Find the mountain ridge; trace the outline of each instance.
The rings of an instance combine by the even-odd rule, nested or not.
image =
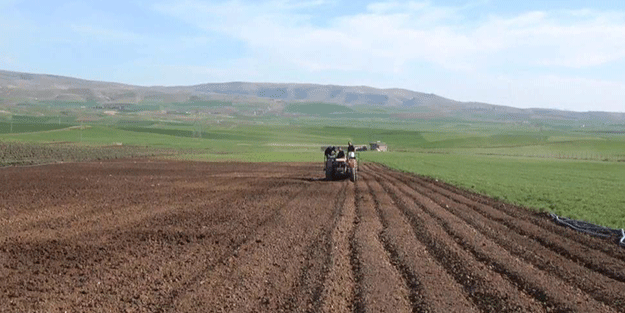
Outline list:
[[[221,83],[207,83],[188,86],[142,86],[111,82],[107,82],[47,74],[38,74],[0,70],[0,97],[6,94],[8,90],[17,91],[26,98],[38,98],[35,100],[54,100],[60,94],[74,94],[77,98],[84,96],[76,89],[89,88],[93,91],[107,91],[105,95],[94,92],[91,98],[95,97],[102,102],[117,101],[119,97],[111,97],[107,94],[117,94],[132,91],[139,93],[135,99],[141,100],[147,96],[171,93],[182,93],[188,96],[209,96],[213,94],[247,96],[277,100],[294,101],[326,102],[347,105],[357,105],[361,104],[374,105],[409,106],[417,104],[455,104],[462,103],[430,93],[425,93],[399,88],[390,88],[384,89],[367,86],[346,86],[330,84],[284,83],[249,82],[238,81]],[[93,100],[85,97],[84,101]]]
[[[107,82],[47,74],[38,74],[0,70],[0,104],[13,105],[26,101],[52,101],[95,102],[105,104],[137,104],[145,101],[166,102],[184,102],[194,100],[257,101],[265,101],[277,103],[322,102],[350,106],[359,106],[364,105],[443,113],[447,114],[468,112],[472,114],[483,112],[495,112],[502,117],[529,116],[550,116],[550,118],[579,119],[585,116],[604,116],[610,119],[625,120],[625,113],[605,112],[579,112],[538,108],[523,109],[479,102],[463,102],[450,99],[430,93],[425,93],[399,88],[388,88],[384,89],[367,86],[346,86],[327,84],[245,82],[239,81],[220,83],[207,83],[188,86],[141,86],[112,82]]]

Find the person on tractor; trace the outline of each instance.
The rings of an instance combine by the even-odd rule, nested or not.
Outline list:
[[[338,149],[337,159],[344,158],[345,158],[345,154],[342,148],[340,146]]]
[[[347,147],[348,154],[348,158],[352,158],[351,159],[355,158],[355,148],[350,140],[348,143],[348,149]]]
[[[328,146],[325,150],[324,154],[326,158],[326,159],[331,156],[334,151],[334,147],[330,146]]]

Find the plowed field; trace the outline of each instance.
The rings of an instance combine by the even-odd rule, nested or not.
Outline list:
[[[504,204],[439,183],[372,164],[361,166],[360,181],[326,181],[320,164],[247,164],[131,160],[0,169],[0,312],[278,312],[283,311],[312,312],[625,312],[625,250],[610,242],[575,233],[525,209]]]

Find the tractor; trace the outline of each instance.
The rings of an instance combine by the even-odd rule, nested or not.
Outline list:
[[[331,180],[348,178],[354,183],[357,179],[357,175],[358,167],[356,156],[352,153],[347,156],[336,155],[332,153],[326,153],[325,164],[325,168],[324,168],[326,180]]]

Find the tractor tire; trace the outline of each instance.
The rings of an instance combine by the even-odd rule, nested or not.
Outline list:
[[[357,180],[357,172],[356,168],[352,168],[350,171],[350,179],[352,182],[356,182]]]
[[[329,180],[333,180],[333,171],[331,167],[326,167],[325,172],[325,176],[326,180],[331,181]]]

